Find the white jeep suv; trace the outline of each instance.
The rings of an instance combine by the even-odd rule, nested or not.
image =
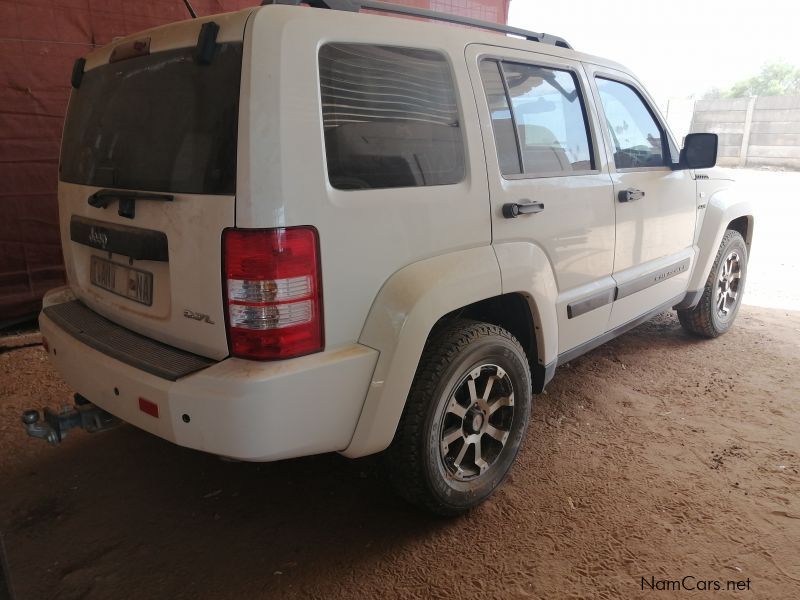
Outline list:
[[[459,514],[487,498],[508,474],[528,427],[532,395],[542,391],[558,366],[673,306],[689,331],[713,338],[730,328],[741,300],[753,227],[752,207],[731,194],[729,181],[715,170],[716,135],[691,134],[680,151],[643,86],[623,66],[575,51],[558,37],[376,2],[317,0],[302,8],[294,0],[278,0],[261,7],[172,24],[116,41],[76,61],[61,153],[59,184],[60,224],[69,286],[49,292],[39,320],[51,360],[77,395],[75,412],[25,415],[29,432],[58,442],[72,425],[101,430],[113,416],[182,446],[246,461],[266,461],[334,451],[353,458],[383,451],[398,491],[413,502],[441,514]],[[460,27],[378,15],[376,10],[462,23]]]

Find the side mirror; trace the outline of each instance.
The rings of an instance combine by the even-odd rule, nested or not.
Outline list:
[[[684,146],[680,154],[680,161],[678,167],[682,169],[696,169],[709,168],[715,166],[717,157],[718,145],[718,138],[717,134],[709,133],[692,133],[685,136]]]

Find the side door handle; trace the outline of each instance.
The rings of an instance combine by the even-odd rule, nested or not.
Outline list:
[[[629,189],[621,190],[618,194],[618,198],[619,202],[631,202],[639,200],[645,196],[645,192],[634,188],[627,188]]]
[[[544,210],[544,204],[540,202],[535,202],[524,201],[517,203],[505,203],[502,208],[502,213],[505,218],[515,218],[522,214],[531,214],[541,212]]]

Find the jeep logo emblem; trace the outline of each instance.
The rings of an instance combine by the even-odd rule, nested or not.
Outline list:
[[[108,243],[108,234],[102,231],[95,228],[96,227],[91,227],[89,235],[89,240],[93,245],[98,246],[103,249],[105,249]]]

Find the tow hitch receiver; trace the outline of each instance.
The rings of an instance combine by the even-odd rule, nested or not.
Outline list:
[[[46,407],[43,411],[43,422],[38,410],[33,409],[24,411],[22,421],[29,436],[43,439],[54,445],[62,442],[69,430],[78,427],[92,433],[110,429],[120,424],[120,420],[91,403],[79,394],[75,394],[73,407],[66,406],[62,409],[57,411]]]

